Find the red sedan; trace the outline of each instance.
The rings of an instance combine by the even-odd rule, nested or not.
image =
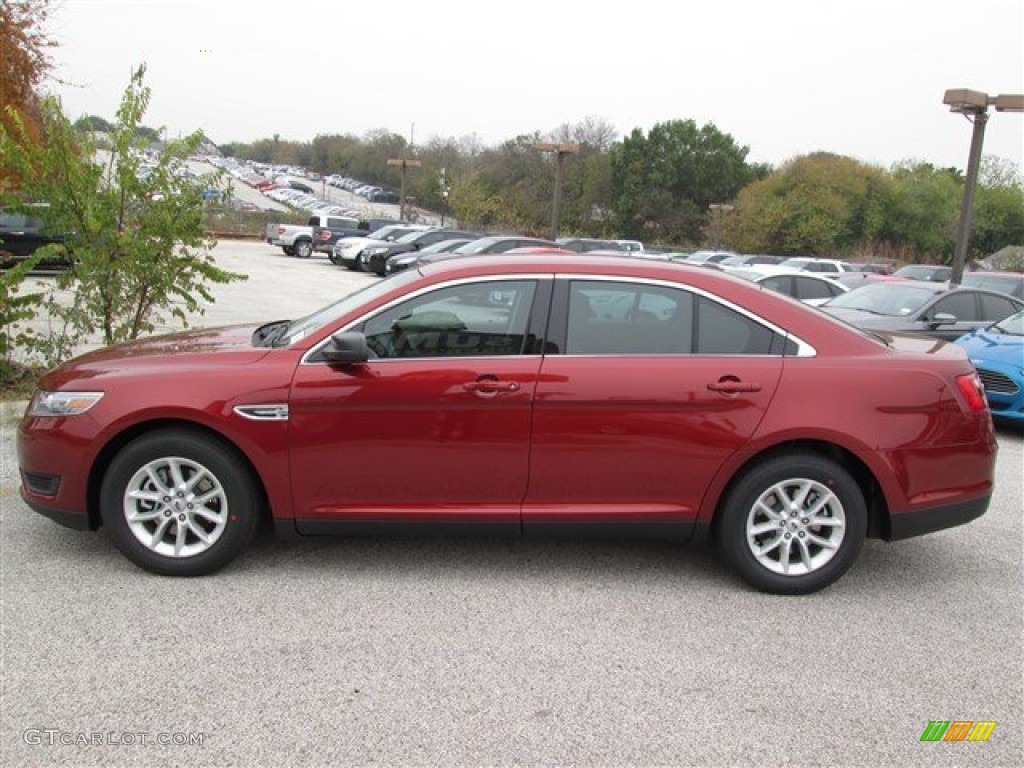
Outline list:
[[[139,566],[161,574],[188,576],[210,573],[239,555],[263,514],[286,537],[425,529],[462,532],[647,536],[686,541],[712,535],[736,572],[759,589],[781,593],[810,593],[835,581],[854,563],[865,537],[896,540],[965,523],[985,513],[992,491],[996,444],[983,390],[963,350],[936,340],[863,333],[787,297],[719,272],[675,263],[608,256],[542,254],[462,258],[397,274],[300,320],[186,332],[124,344],[80,356],[43,377],[18,432],[23,499],[35,510],[75,529],[107,527],[118,548]]]

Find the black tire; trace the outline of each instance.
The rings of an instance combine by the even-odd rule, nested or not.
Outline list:
[[[282,249],[285,254],[289,256],[293,256],[295,252],[293,247],[289,246],[282,246]]]
[[[717,527],[718,543],[725,560],[753,587],[769,593],[795,595],[812,593],[824,588],[840,578],[854,563],[862,547],[867,527],[867,510],[863,493],[851,474],[835,461],[813,453],[790,453],[769,458],[747,471],[730,490],[720,506]]]
[[[354,263],[352,267],[353,270],[359,272],[366,272],[366,265],[363,259],[362,254],[357,254]]]
[[[300,258],[309,258],[313,250],[311,241],[303,239],[295,242],[293,247],[294,255]]]
[[[151,573],[173,576],[200,576],[218,570],[236,557],[245,548],[260,520],[261,500],[252,471],[228,444],[204,434],[177,428],[144,434],[121,449],[111,463],[102,482],[100,500],[102,519],[118,549],[132,562]],[[129,492],[150,495],[152,499],[129,498]],[[140,518],[129,522],[128,514],[138,514]]]

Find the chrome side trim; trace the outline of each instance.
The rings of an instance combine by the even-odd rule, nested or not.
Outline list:
[[[286,404],[266,404],[264,405],[255,405],[237,406],[232,410],[238,415],[249,420],[262,421],[287,421],[289,417],[289,406]]]

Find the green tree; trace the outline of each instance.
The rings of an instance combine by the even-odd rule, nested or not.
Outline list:
[[[981,165],[968,251],[968,259],[983,258],[1009,245],[1024,245],[1024,189],[1019,168],[1011,162],[992,157],[985,157]]]
[[[785,255],[849,256],[857,252],[866,243],[876,240],[884,228],[889,191],[889,178],[884,170],[863,164],[854,159],[826,153],[816,153],[794,159],[766,178],[753,183],[743,189],[736,200],[735,209],[725,221],[725,239],[732,247],[748,252],[763,252]]]
[[[880,249],[890,255],[909,262],[950,263],[953,253],[964,177],[954,168],[937,168],[927,163],[904,163],[896,166],[890,171],[891,185],[885,221],[879,233]]]
[[[42,100],[41,123],[44,140],[39,146],[24,141],[24,125],[13,115],[14,131],[0,131],[0,150],[24,181],[19,193],[3,192],[7,204],[25,200],[47,200],[53,227],[69,234],[60,249],[72,265],[56,279],[56,288],[71,293],[71,303],[51,300],[48,308],[65,327],[69,337],[50,356],[63,357],[72,343],[98,332],[106,344],[129,340],[151,331],[170,314],[185,323],[189,312],[202,313],[204,304],[214,301],[207,285],[244,278],[217,267],[209,253],[213,243],[203,229],[201,190],[216,183],[212,177],[193,178],[180,173],[182,165],[199,143],[199,133],[160,147],[152,171],[141,174],[141,150],[149,148],[139,129],[151,95],[144,83],[145,66],[140,66],[124,93],[110,137],[110,150],[100,153],[89,135],[76,132],[54,97]]]
[[[108,121],[101,117],[93,115],[86,115],[75,121],[74,126],[76,130],[83,131],[96,131],[104,133],[108,133],[114,131],[114,126]]]
[[[707,220],[709,203],[731,201],[747,183],[754,179],[759,170],[745,161],[749,148],[739,146],[731,136],[722,132],[710,123],[699,128],[693,120],[678,120],[656,124],[646,135],[638,128],[611,150],[611,182],[616,200],[619,230],[627,237],[643,238],[653,233],[662,241],[699,242]]]

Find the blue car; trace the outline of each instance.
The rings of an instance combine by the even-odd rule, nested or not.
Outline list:
[[[966,350],[982,381],[990,408],[995,419],[1007,419],[1024,426],[1024,312],[1019,312],[999,322],[961,337],[955,342]]]

